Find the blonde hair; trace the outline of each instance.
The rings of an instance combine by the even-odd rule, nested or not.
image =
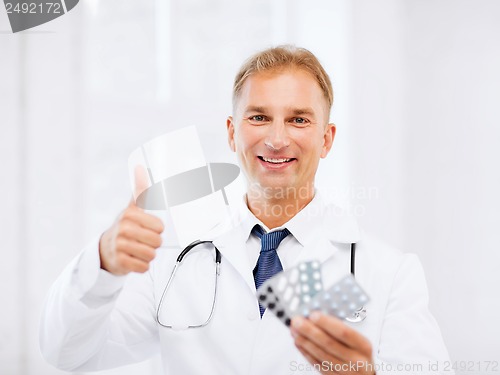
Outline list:
[[[333,103],[333,88],[329,77],[317,58],[309,50],[289,45],[282,45],[261,51],[247,59],[235,77],[233,89],[233,111],[236,107],[236,104],[244,84],[251,75],[264,72],[277,72],[287,69],[293,68],[303,70],[309,72],[315,79],[323,92],[326,101],[328,105],[328,112],[331,108]]]

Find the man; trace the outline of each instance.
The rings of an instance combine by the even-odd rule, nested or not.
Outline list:
[[[156,320],[161,311],[158,306],[177,254],[169,250],[160,251],[163,222],[131,203],[95,244],[86,248],[57,281],[49,295],[41,326],[41,347],[45,358],[59,368],[70,370],[98,370],[140,361],[161,350],[165,372],[177,374],[278,374],[319,372],[324,373],[432,373],[428,364],[446,360],[447,354],[437,326],[427,308],[427,291],[419,260],[413,255],[405,255],[360,234],[352,217],[335,212],[323,204],[314,187],[314,180],[319,161],[329,154],[335,135],[335,127],[328,119],[334,96],[330,79],[314,55],[304,49],[284,46],[261,51],[247,61],[236,76],[233,94],[233,115],[227,119],[228,140],[231,150],[236,153],[247,180],[246,214],[237,227],[212,241],[223,254],[214,314],[205,327],[175,330],[161,326]],[[357,243],[357,279],[371,297],[367,318],[357,325],[315,312],[308,319],[295,317],[289,329],[269,312],[260,308],[255,295],[256,287],[271,274],[264,274],[272,267],[287,269],[302,261],[315,259],[321,261],[325,283],[349,272],[349,251],[351,243]],[[209,282],[211,267],[200,268],[195,261],[187,261],[165,307],[176,320],[211,305],[211,295],[196,294],[196,290]],[[270,236],[279,237],[272,249],[263,249]],[[213,262],[208,244],[204,253]]]

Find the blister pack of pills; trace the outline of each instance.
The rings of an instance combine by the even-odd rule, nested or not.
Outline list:
[[[257,291],[259,303],[267,309],[271,311],[281,320],[289,326],[291,317],[297,315],[300,307],[310,302],[315,295],[323,289],[321,278],[320,264],[316,261],[300,263],[298,266],[286,271],[281,272],[266,281]]]
[[[347,318],[365,305],[369,300],[368,296],[358,284],[353,276],[349,274],[327,289],[323,288],[320,263],[315,261],[301,263],[292,269],[279,273],[265,282],[257,291],[257,296],[260,304],[272,312],[288,327],[292,318],[297,315],[308,317],[312,311],[317,310],[329,315],[333,315],[341,319]]]

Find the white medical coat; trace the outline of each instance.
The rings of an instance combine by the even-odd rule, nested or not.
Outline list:
[[[223,255],[214,316],[206,327],[176,331],[156,324],[156,311],[160,298],[179,252],[171,249],[160,250],[148,273],[117,277],[99,269],[98,241],[84,250],[66,269],[53,286],[48,296],[41,323],[40,340],[43,356],[52,364],[60,369],[86,371],[101,370],[144,360],[160,351],[165,373],[178,375],[201,374],[211,375],[232,374],[307,374],[316,373],[295,347],[289,329],[268,311],[260,318],[252,271],[245,249],[245,233],[236,228],[213,240]],[[313,244],[299,254],[295,262],[321,260],[324,285],[328,286],[349,272],[351,242],[356,242],[356,279],[371,298],[367,306],[367,318],[360,323],[347,323],[369,339],[372,344],[377,374],[401,373],[436,374],[428,369],[429,363],[448,361],[448,355],[436,322],[428,310],[428,294],[424,274],[417,256],[403,253],[359,232],[353,218],[331,210],[336,214],[324,214]],[[207,245],[183,263],[163,306],[168,312],[168,323],[183,324],[183,309],[197,309],[206,313],[211,306],[212,294],[207,292],[207,280],[214,281],[214,254],[211,246]]]

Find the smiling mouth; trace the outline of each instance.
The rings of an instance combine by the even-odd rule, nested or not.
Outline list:
[[[282,164],[291,162],[297,159],[293,158],[267,158],[262,156],[258,156],[259,159],[265,162],[271,163],[274,164]]]

